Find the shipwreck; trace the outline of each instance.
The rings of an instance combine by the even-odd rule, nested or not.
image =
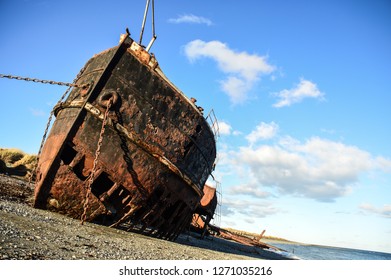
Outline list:
[[[128,32],[122,36],[118,45],[92,57],[83,68],[76,79],[76,83],[85,86],[74,87],[65,101],[57,104],[54,110],[56,118],[40,154],[37,171],[34,207],[55,211],[69,216],[87,221],[98,221],[111,226],[125,225],[130,228],[166,239],[173,240],[186,227],[190,224],[204,194],[203,189],[206,181],[213,170],[216,156],[215,134],[207,118],[203,116],[203,110],[195,104],[195,100],[187,97],[164,75],[155,57],[140,44],[136,43]]]
[[[60,213],[81,220],[134,231],[173,241],[187,228],[200,234],[201,238],[212,235],[249,246],[253,252],[255,248],[274,250],[280,259],[282,250],[260,241],[264,232],[255,239],[211,224],[211,220],[221,216],[216,211],[221,202],[221,194],[218,190],[220,183],[215,180],[216,188],[206,181],[211,177],[216,165],[216,140],[219,128],[213,109],[205,118],[203,108],[197,106],[195,98],[189,98],[166,77],[153,54],[149,51],[156,38],[154,27],[154,5],[152,0],[152,14],[153,36],[147,47],[141,45],[146,17],[151,0],[147,0],[139,43],[132,39],[128,30],[120,38],[119,44],[92,57],[80,71],[72,83],[68,83],[2,74],[0,78],[5,78],[69,86],[67,90],[53,109],[46,128],[38,154],[38,164],[30,179],[35,176],[34,207]],[[56,118],[47,137],[53,114]]]

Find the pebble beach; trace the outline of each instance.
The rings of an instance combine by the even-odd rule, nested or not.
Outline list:
[[[216,237],[209,237],[201,239],[197,235],[187,232],[182,233],[175,242],[163,240],[143,235],[138,233],[130,232],[86,222],[83,226],[79,221],[60,214],[44,210],[32,208],[33,185],[23,180],[0,174],[0,259],[23,260],[29,259],[48,260],[128,260],[233,260],[266,259],[280,259],[279,255],[262,249],[244,245]]]

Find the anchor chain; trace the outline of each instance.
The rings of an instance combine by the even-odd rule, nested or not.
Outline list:
[[[46,80],[34,78],[24,77],[12,75],[2,74],[0,74],[0,78],[4,78],[20,80],[32,82],[47,84],[64,86],[80,88],[84,88],[88,86],[88,84],[85,84],[79,85],[75,83],[76,82],[72,83],[61,82],[50,80]]]
[[[80,77],[86,68],[84,66],[79,72],[75,79],[74,79],[73,83],[60,83],[63,84],[68,84],[69,86],[62,96],[61,96],[59,100],[50,113],[41,142],[39,150],[37,155],[36,162],[32,171],[29,179],[29,183],[31,183],[34,175],[37,177],[38,171],[38,164],[41,153],[45,142],[50,125],[57,105],[61,104],[72,88],[73,87],[83,87],[83,88],[89,84],[77,85],[76,86],[76,82]],[[6,76],[17,77],[17,76],[6,75],[0,74],[0,77]],[[24,79],[25,78],[20,77],[19,76],[20,80]],[[33,81],[34,79],[27,78]],[[52,82],[54,81],[49,81]]]
[[[97,165],[103,140],[103,136],[107,123],[109,112],[110,109],[113,104],[113,97],[111,97],[108,102],[102,123],[102,125],[96,151],[92,169],[89,178],[87,182],[86,191],[86,195],[83,207],[83,213],[81,217],[81,224],[83,225],[87,217],[87,212],[89,205],[89,200],[91,193],[91,187],[94,181],[95,174],[97,170]]]

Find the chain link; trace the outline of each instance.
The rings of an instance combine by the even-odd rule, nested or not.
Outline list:
[[[72,88],[73,86],[80,77],[86,68],[84,66],[79,72],[72,84],[68,84],[70,85],[61,97],[50,113],[43,136],[41,142],[39,150],[37,155],[36,162],[32,171],[29,179],[29,183],[31,183],[34,175],[37,177],[38,173],[38,164],[39,160],[47,135],[54,113],[55,109],[65,98],[68,94]],[[2,77],[2,74],[0,74],[0,77]]]
[[[84,209],[83,213],[81,217],[81,224],[83,225],[87,217],[87,212],[89,204],[89,200],[91,193],[91,187],[94,181],[94,179],[97,167],[98,160],[103,140],[103,137],[108,118],[109,111],[113,103],[113,98],[110,98],[105,112],[100,133],[99,139],[97,144],[97,148],[93,164],[93,169],[92,167],[91,173],[87,182],[86,191],[86,195],[83,207]]]
[[[33,82],[47,84],[64,86],[80,88],[84,88],[88,86],[88,84],[85,84],[79,85],[75,83],[57,82],[59,81],[46,80],[34,78],[24,77],[12,75],[0,74],[0,78],[4,78],[20,80]]]
[[[68,86],[68,88],[54,107],[50,114],[46,127],[44,132],[34,168],[31,174],[29,181],[31,183],[34,174],[37,175],[38,173],[38,167],[39,158],[41,154],[47,135],[54,113],[55,109],[63,100],[67,96],[70,91],[72,87],[80,88],[84,88],[89,86],[89,84],[84,84],[80,85],[76,84],[76,82],[84,71],[84,68],[82,68],[73,83],[60,82],[49,80],[45,80],[33,78],[17,76],[13,75],[0,74],[0,78],[4,78],[20,80],[53,85]],[[85,224],[84,223],[87,217],[87,213],[89,204],[89,198],[91,194],[91,187],[94,181],[95,174],[97,169],[97,165],[98,161],[103,140],[103,137],[108,118],[109,111],[113,103],[113,98],[110,98],[104,116],[101,129],[94,160],[93,165],[86,188],[86,195],[85,200],[83,206],[83,213],[81,217],[81,224]]]

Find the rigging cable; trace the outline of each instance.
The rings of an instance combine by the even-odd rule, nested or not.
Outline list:
[[[149,51],[157,37],[155,31],[155,27],[154,4],[154,0],[147,0],[142,24],[140,36],[139,45],[143,44],[142,43],[143,36],[145,25],[146,20],[148,13],[149,7],[151,4],[152,8],[152,38],[150,42],[146,48],[145,49],[148,53]]]

